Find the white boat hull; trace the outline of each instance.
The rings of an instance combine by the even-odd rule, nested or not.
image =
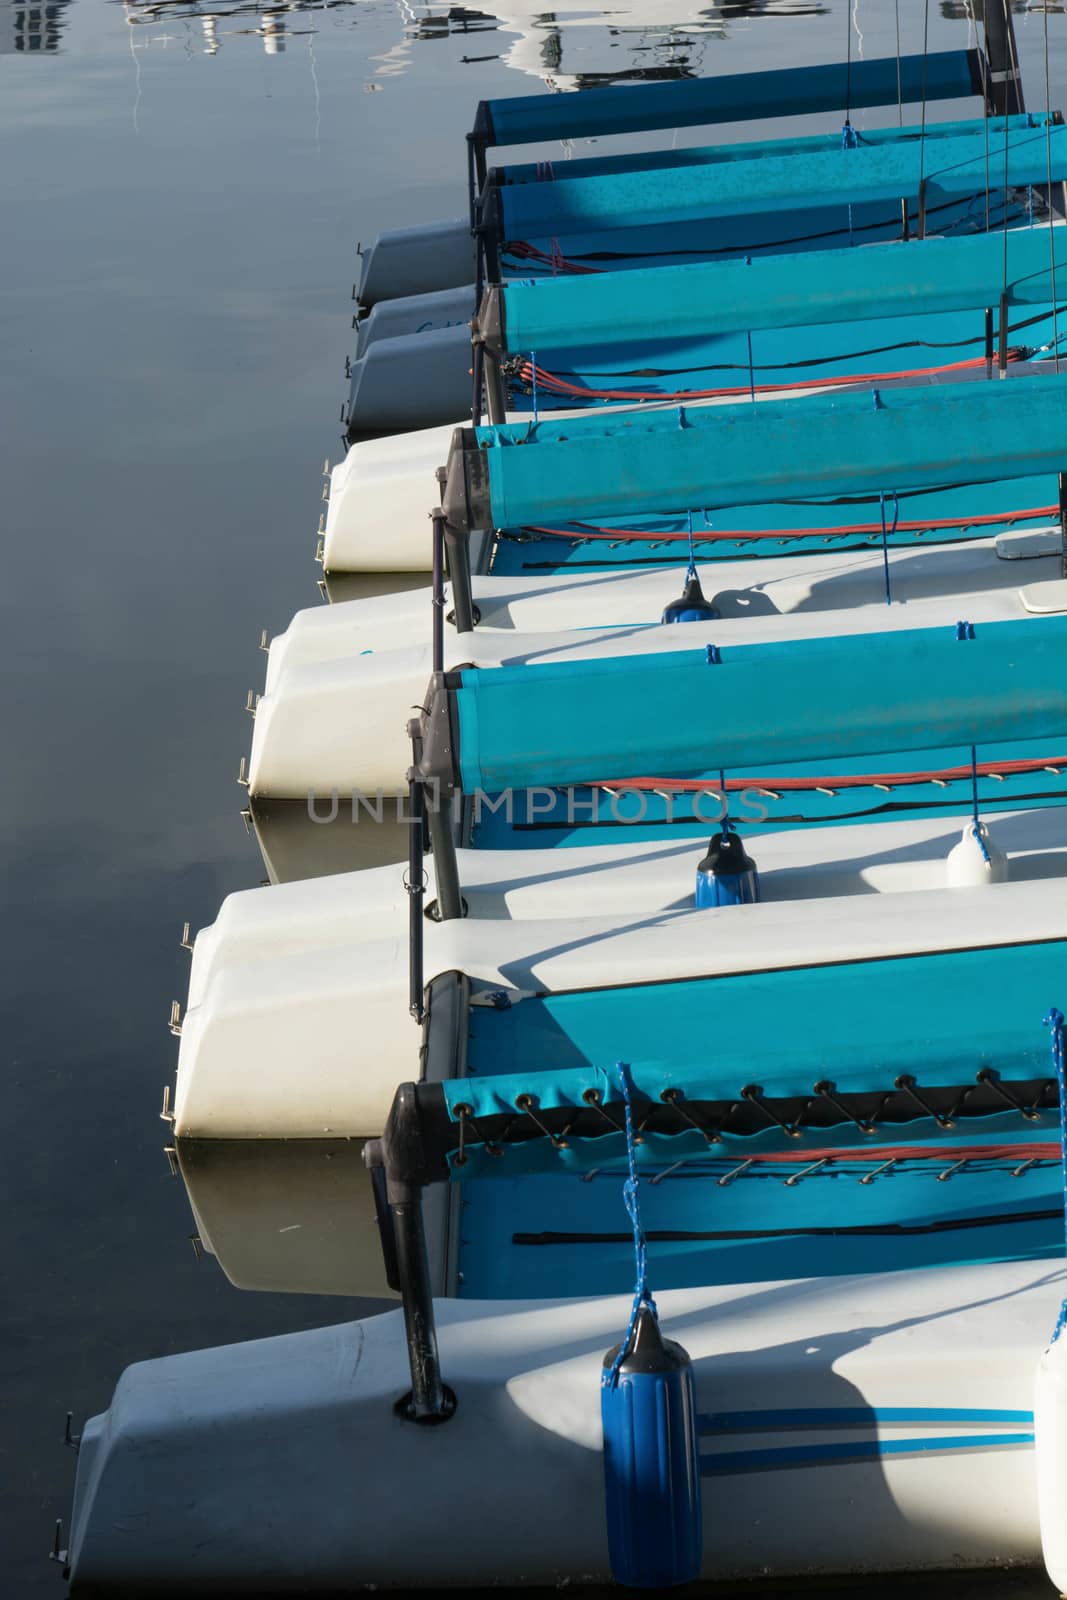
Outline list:
[[[325,573],[431,571],[432,563],[431,511],[439,504],[440,489],[434,474],[446,465],[454,430],[470,424],[470,394],[465,390],[454,413],[455,420],[430,427],[409,423],[393,436],[353,443],[344,458],[331,470],[322,555]],[[563,409],[553,414],[560,418],[582,413]],[[519,414],[509,413],[508,422],[529,420]]]
[[[334,791],[349,796],[355,791],[373,798],[380,789],[393,796],[404,787],[412,753],[406,729],[413,708],[422,704],[433,668],[432,647],[426,643],[383,649],[357,646],[359,636],[329,621],[320,629],[300,628],[301,643],[291,648],[276,639],[268,690],[257,703],[248,775],[252,796],[313,800],[326,805]],[[572,629],[542,634],[445,632],[444,666],[494,667],[702,650],[711,639],[721,648],[736,645],[953,626],[962,613],[976,625],[1030,616],[1019,595],[1015,564],[997,561],[989,540],[975,556],[974,586],[944,595],[917,582],[918,597],[898,589],[898,604],[887,608],[875,582],[855,581],[856,603],[846,608],[804,609],[811,604],[812,578],[796,585],[795,612],[784,584],[780,604],[763,614],[749,615],[742,606],[715,621]],[[359,738],[338,739],[338,728],[359,728]],[[1026,565],[1043,570],[1055,557]],[[1000,586],[979,588],[979,575]],[[590,778],[612,779],[613,773],[590,773]],[[764,591],[748,589],[755,599]]]
[[[386,872],[231,896],[216,925],[197,939],[188,1012],[181,1028],[173,1138],[202,1239],[232,1281],[242,1286],[321,1293],[384,1293],[380,1264],[366,1235],[354,1245],[358,1221],[370,1222],[370,1200],[359,1163],[362,1140],[380,1134],[398,1083],[421,1077],[423,1033],[407,1015],[408,981],[404,911],[397,906],[398,879]],[[837,887],[853,876],[852,893],[703,911],[654,909],[593,919],[576,914],[591,904],[600,870],[594,852],[554,851],[560,882],[532,871],[502,893],[542,917],[524,921],[480,920],[426,924],[426,980],[454,970],[468,974],[475,988],[556,992],[783,967],[1067,936],[1067,900],[1043,853],[1040,879],[1028,880],[1029,851],[1058,850],[1056,864],[1065,865],[1059,812],[1047,810],[1004,818],[1021,850],[1020,880],[976,888],[914,887],[911,893],[873,892],[842,856]],[[885,883],[944,877],[943,854],[954,839],[942,824],[885,824]],[[697,850],[687,865],[680,852],[634,876],[650,904],[667,901],[691,874]],[[818,869],[811,863],[781,870],[795,890],[818,885]],[[829,833],[783,835],[784,844],[811,853]],[[770,894],[775,885],[774,848],[764,851]],[[503,886],[486,884],[487,905],[497,904]],[[629,893],[627,868],[618,867],[618,894]],[[567,857],[578,857],[575,881],[566,878]]]
[[[399,1419],[392,1407],[409,1387],[401,1314],[139,1364],[123,1374],[108,1412],[90,1420],[83,1431],[70,1550],[74,1596],[95,1584],[109,1593],[169,1590],[338,1593],[361,1588],[549,1585],[607,1579],[599,1388],[601,1359],[625,1328],[630,1304],[617,1297],[549,1302],[437,1302],[442,1370],[459,1403],[451,1421],[430,1429]],[[658,1297],[663,1326],[693,1357],[702,1433],[705,1579],[1036,1565],[1042,1553],[1030,1423],[1035,1369],[1057,1314],[1065,1274],[1058,1260],[670,1292]]]
[[[684,543],[662,549],[664,565],[648,569],[638,566],[605,571],[561,570],[532,577],[474,573],[471,592],[479,613],[477,639],[503,632],[514,642],[518,634],[580,629],[642,627],[657,623],[665,607],[681,595],[684,573]],[[812,555],[775,546],[775,555],[697,565],[704,594],[726,620],[815,610],[843,612],[858,606],[879,606],[880,626],[885,626],[883,557],[880,550],[852,550]],[[400,592],[302,609],[271,643],[264,689],[270,694],[285,668],[425,643],[430,628],[432,589],[412,578],[412,586]],[[1022,536],[1033,543],[1018,550],[1003,539],[974,540],[969,545],[900,549],[891,553],[892,591],[897,603],[945,595],[967,600],[972,593],[1013,592],[1050,580],[1058,569],[1059,529]],[[446,585],[446,612],[451,610],[450,586]]]

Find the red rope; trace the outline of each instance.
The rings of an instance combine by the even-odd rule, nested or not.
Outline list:
[[[947,783],[972,778],[972,768],[969,764],[956,767],[913,772],[795,777],[745,777],[725,779],[725,791],[738,792],[748,789],[769,791],[775,793],[830,791],[868,787],[893,787],[929,782]],[[719,792],[706,780],[638,776],[621,780],[596,780],[582,786],[635,791],[685,793]],[[977,768],[978,775],[998,778],[1045,771],[1058,776],[1067,763],[1067,754],[1061,757],[979,762]]]
[[[569,260],[559,253],[557,244],[556,253],[549,254],[524,241],[516,241],[504,246],[504,253],[523,259],[534,260],[550,266],[554,272],[560,272],[583,275],[600,274],[604,269],[582,265]]]
[[[612,401],[674,400],[683,401],[713,398],[745,397],[751,394],[773,394],[875,383],[969,370],[984,366],[987,358],[982,356],[939,366],[882,372],[814,377],[786,382],[671,391],[627,390],[600,389],[572,383],[537,365],[536,374],[538,386],[559,396]],[[519,369],[522,381],[533,383],[534,365],[526,360]],[[1021,361],[1026,353],[1024,347],[1012,347],[1007,354],[1009,362]]]
[[[748,530],[717,530],[694,534],[694,543],[772,539],[782,540],[806,537],[831,538],[881,534],[881,522],[818,527]],[[897,521],[897,532],[976,527],[1056,517],[1058,506],[1049,505],[1007,512],[978,514],[966,517],[936,518]],[[533,525],[527,530],[540,536],[581,541],[607,539],[615,541],[637,541],[653,543],[688,542],[688,532],[658,532],[602,527],[568,530]]]

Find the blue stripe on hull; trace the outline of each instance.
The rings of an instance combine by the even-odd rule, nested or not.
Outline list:
[[[1015,1448],[1034,1445],[1033,1433],[946,1436],[934,1436],[925,1439],[877,1440],[788,1446],[717,1453],[700,1457],[701,1476],[732,1476],[747,1472],[788,1470],[802,1467],[878,1461],[891,1457],[901,1457],[996,1448]]]

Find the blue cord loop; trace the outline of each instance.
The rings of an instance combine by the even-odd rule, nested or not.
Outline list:
[[[1065,1045],[1064,1040],[1065,1020],[1063,1012],[1053,1006],[1043,1019],[1043,1024],[1051,1029],[1051,1049],[1053,1066],[1058,1086],[1061,1147],[1061,1165],[1064,1196],[1065,1218],[1065,1246],[1067,1246],[1067,1075],[1065,1071]],[[1067,1325],[1067,1299],[1062,1305],[1050,1343],[1055,1343]]]
[[[538,389],[537,370],[536,351],[532,350],[530,358],[532,379],[532,406],[533,418],[535,422],[538,420]]]
[[[641,1223],[638,1191],[640,1180],[638,1176],[632,1102],[633,1087],[629,1064],[621,1061],[616,1063],[623,1098],[628,1174],[623,1186],[623,1198],[633,1229],[635,1268],[635,1290],[628,1327],[612,1365],[602,1374],[602,1386],[615,1388],[619,1372],[633,1338],[639,1311],[645,1304],[658,1322],[658,1313],[647,1278],[647,1244]]]

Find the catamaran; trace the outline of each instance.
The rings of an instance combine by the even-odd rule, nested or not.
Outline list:
[[[1009,20],[993,6],[982,51],[483,104],[469,142],[470,218],[384,237],[364,258],[346,462],[335,469],[322,549],[326,582],[406,571],[419,586],[304,613],[272,644],[244,781],[273,884],[231,897],[196,939],[176,1077],[162,1108],[204,1247],[241,1287],[394,1296],[397,1309],[356,1323],[138,1364],[82,1433],[68,1562],[74,1593],[197,1585],[206,1593],[616,1581],[646,1589],[706,1579],[1039,1564],[1067,1588],[1061,1485],[1067,1472],[1064,1017],[1067,962],[1067,379],[1059,369],[1067,145],[1059,114],[1024,111]],[[777,114],[845,112],[843,133],[490,169],[492,147],[738,121],[773,103]],[[857,107],[915,102],[919,126],[860,134]],[[298,810],[332,850],[277,849],[271,826]],[[927,100],[982,99],[973,121],[929,122]]]

